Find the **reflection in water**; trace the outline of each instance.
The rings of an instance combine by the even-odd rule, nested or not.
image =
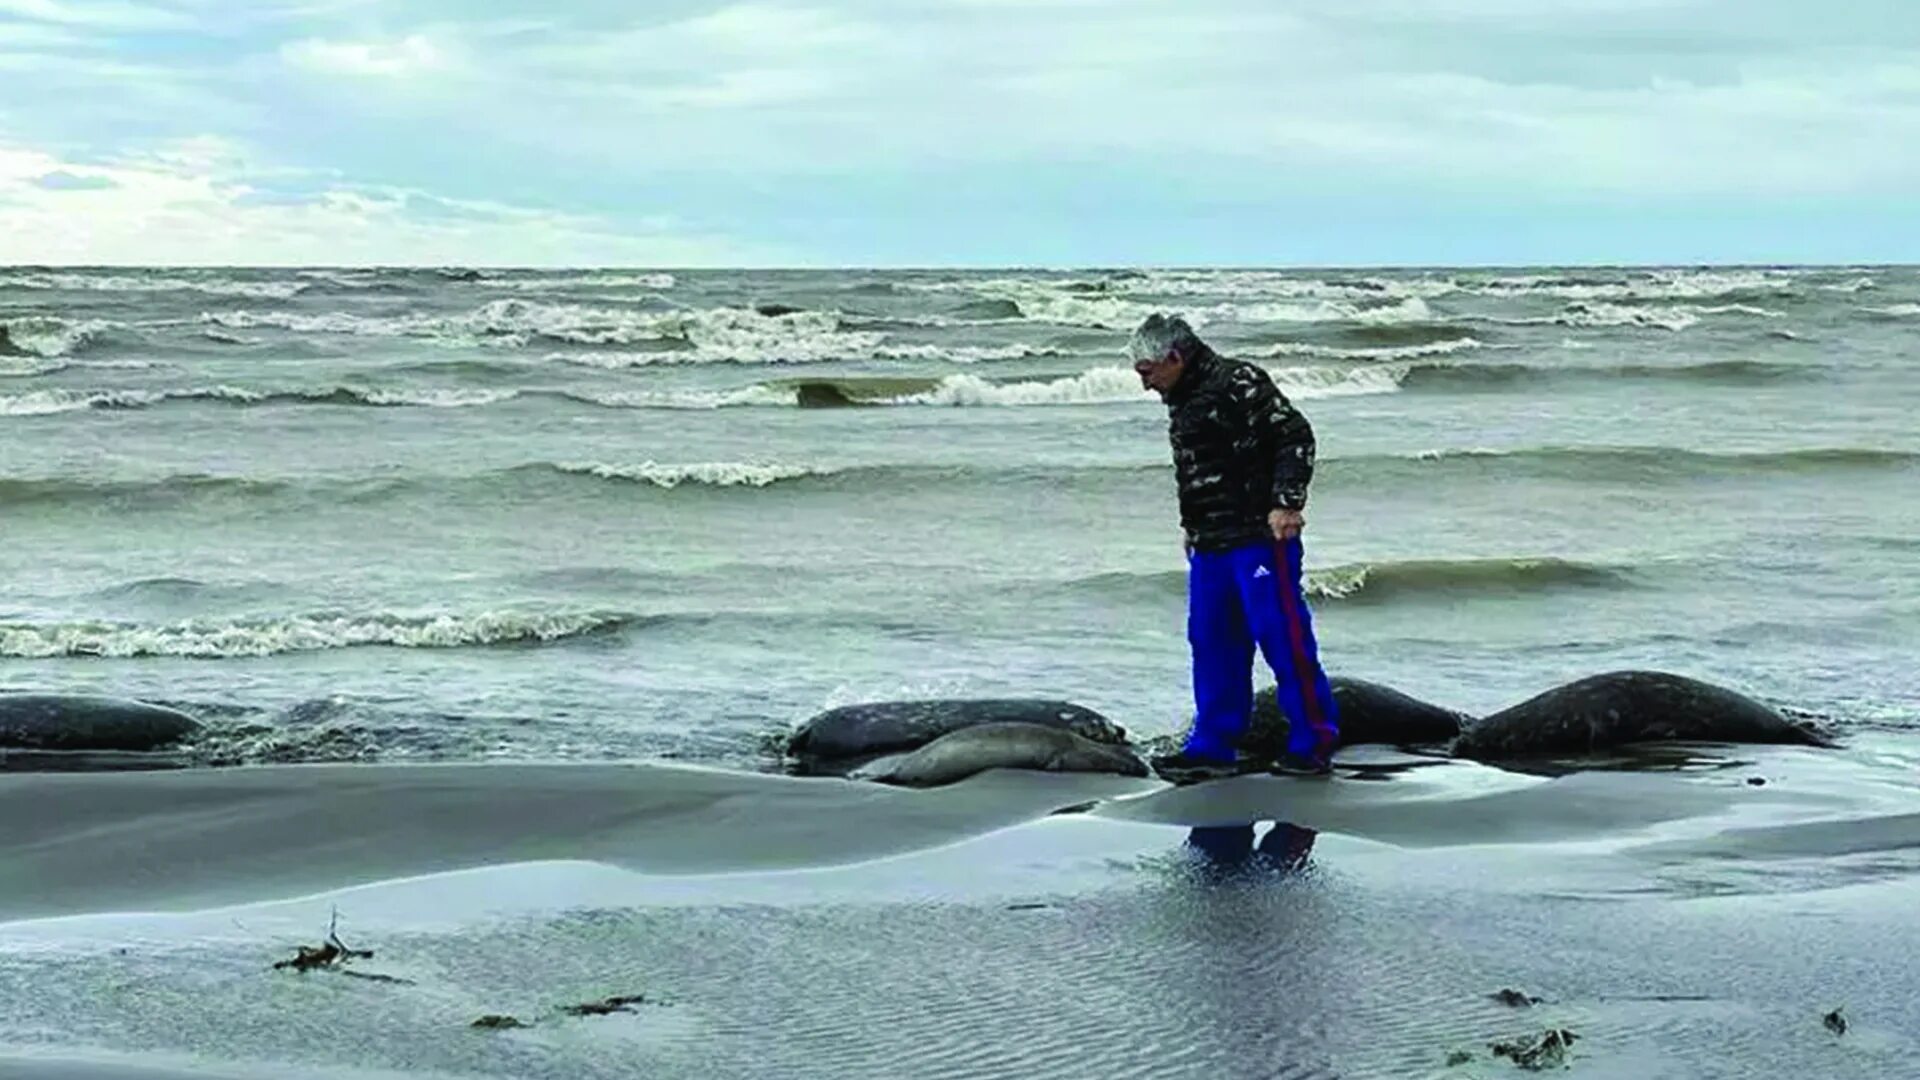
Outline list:
[[[1295,873],[1307,867],[1317,831],[1284,822],[1276,822],[1255,845],[1256,823],[1232,826],[1194,827],[1190,832],[1185,845],[1201,869],[1214,872],[1270,872],[1282,875]]]

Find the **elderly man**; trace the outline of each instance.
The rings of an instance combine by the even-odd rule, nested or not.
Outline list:
[[[1287,753],[1270,767],[1285,774],[1326,775],[1337,738],[1337,709],[1321,666],[1302,587],[1302,517],[1313,469],[1315,443],[1310,425],[1258,366],[1220,356],[1197,337],[1182,319],[1154,314],[1134,332],[1128,348],[1143,387],[1156,391],[1166,403],[1189,570],[1188,636],[1192,652],[1196,714],[1181,752],[1155,758],[1154,768],[1165,779],[1181,784],[1250,771],[1261,764],[1241,760],[1235,746],[1251,720],[1252,662],[1256,645],[1276,677],[1279,703],[1289,722]]]

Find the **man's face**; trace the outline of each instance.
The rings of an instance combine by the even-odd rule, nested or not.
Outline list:
[[[1134,370],[1139,377],[1144,388],[1158,392],[1164,398],[1178,381],[1184,370],[1184,362],[1172,351],[1157,359],[1145,359],[1134,362]]]

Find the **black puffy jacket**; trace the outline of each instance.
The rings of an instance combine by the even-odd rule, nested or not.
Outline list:
[[[1276,508],[1304,509],[1314,466],[1315,442],[1311,427],[1260,367],[1205,351],[1189,360],[1182,376],[1166,395],[1182,525],[1195,550],[1217,551],[1273,539],[1267,515]]]

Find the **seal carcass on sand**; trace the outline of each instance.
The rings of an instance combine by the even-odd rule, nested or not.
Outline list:
[[[1145,763],[1127,747],[1092,741],[1063,728],[1016,722],[996,722],[970,727],[944,735],[904,756],[884,759],[852,774],[857,778],[914,787],[948,784],[994,767],[1062,772],[1103,772],[1144,778],[1148,772]]]
[[[1485,761],[1545,754],[1588,752],[1638,742],[1683,741],[1831,746],[1831,742],[1812,728],[1792,722],[1776,710],[1733,691],[1674,674],[1650,671],[1616,671],[1584,678],[1546,692],[1471,724],[1453,746],[1453,756]]]
[[[866,703],[844,706],[819,714],[804,724],[787,740],[786,751],[803,772],[844,774],[880,755],[916,749],[952,732],[987,724],[1016,723],[1059,729],[1098,743],[1120,745],[1128,740],[1123,728],[1088,708],[1064,701],[1039,699],[956,699]]]
[[[0,694],[0,748],[53,751],[152,751],[174,745],[201,730],[196,719],[175,710],[132,700],[99,696],[19,693]]]

